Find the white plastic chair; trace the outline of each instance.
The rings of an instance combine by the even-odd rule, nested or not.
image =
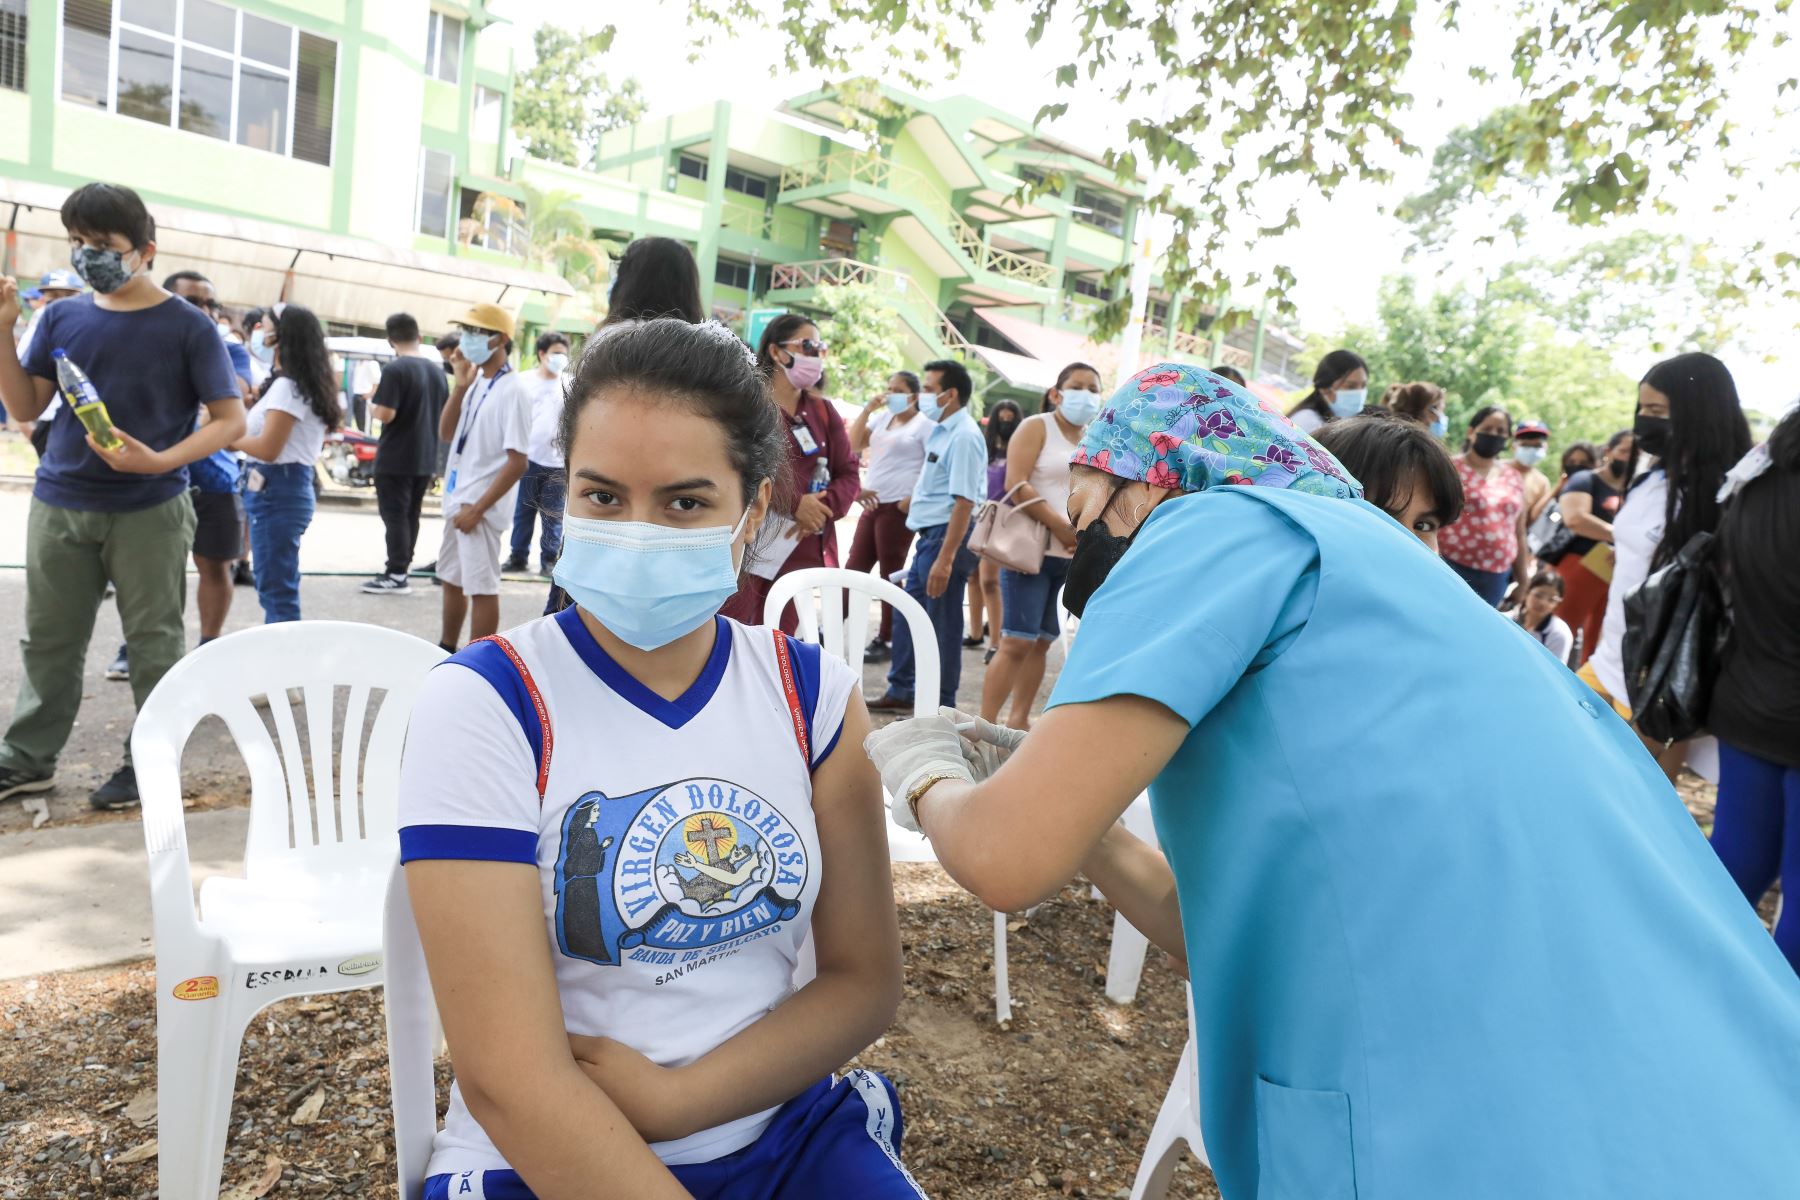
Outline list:
[[[437,1102],[434,1062],[440,1040],[435,1001],[403,873],[396,860],[389,880],[384,909],[382,943],[386,977],[384,996],[399,1200],[420,1200],[437,1124]]]
[[[1198,1068],[1194,1034],[1195,1024],[1191,993],[1185,988],[1189,1035],[1170,1086],[1160,1109],[1133,1184],[1130,1200],[1159,1200],[1167,1194],[1183,1142],[1198,1162],[1210,1166],[1201,1131]]]
[[[820,644],[824,651],[846,662],[861,677],[872,601],[886,601],[907,624],[915,652],[914,717],[937,715],[941,676],[935,630],[921,605],[897,585],[873,575],[836,568],[806,568],[778,578],[771,587],[764,606],[764,623],[776,627],[787,604],[794,603],[797,616],[796,635],[802,640]],[[996,1019],[1003,1023],[1010,1020],[1011,1011],[1006,942],[1006,914],[994,912]],[[937,860],[926,837],[903,829],[888,818],[887,827],[891,862],[933,862]]]
[[[252,1016],[269,1004],[292,996],[367,987],[383,983],[378,909],[389,866],[397,853],[396,816],[400,758],[407,721],[420,683],[445,651],[410,635],[364,623],[302,622],[263,626],[233,634],[187,655],[164,676],[138,715],[131,740],[149,862],[157,984],[159,1194],[163,1200],[210,1200],[218,1194],[241,1039]],[[252,789],[243,878],[211,877],[194,893],[182,806],[180,755],[195,726],[208,715],[223,719],[247,766]],[[302,744],[288,691],[299,688],[307,735]],[[348,689],[342,737],[333,733],[338,689]],[[274,737],[252,703],[267,696]]]
[[[1134,1003],[1148,948],[1148,940],[1120,913],[1115,913],[1104,992],[1110,1001],[1124,1005]],[[1158,845],[1147,792],[1135,799],[1120,819],[1128,831],[1152,846]]]

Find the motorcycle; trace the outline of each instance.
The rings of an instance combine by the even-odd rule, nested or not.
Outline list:
[[[374,463],[378,443],[377,438],[351,427],[343,427],[327,435],[318,462],[318,470],[339,486],[368,487],[374,484]]]

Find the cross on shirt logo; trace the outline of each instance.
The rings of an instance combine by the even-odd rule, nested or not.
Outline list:
[[[718,850],[719,842],[735,840],[735,833],[731,828],[717,824],[711,816],[701,817],[697,824],[685,832],[685,840],[691,844],[699,844],[708,864],[717,865],[721,860]]]

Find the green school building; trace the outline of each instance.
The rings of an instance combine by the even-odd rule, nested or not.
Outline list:
[[[834,92],[813,92],[766,111],[723,100],[607,133],[586,170],[526,157],[510,135],[514,68],[509,32],[480,0],[0,0],[0,218],[7,221],[1,270],[28,278],[67,260],[57,209],[69,189],[94,178],[130,184],[144,194],[158,221],[159,271],[191,267],[209,274],[229,304],[262,305],[280,297],[312,307],[339,332],[377,332],[387,313],[404,308],[435,332],[468,303],[494,300],[519,314],[523,328],[586,329],[605,304],[595,287],[575,287],[528,253],[528,227],[478,198],[548,196],[577,212],[594,240],[616,251],[632,238],[659,233],[693,247],[710,309],[748,335],[768,310],[817,310],[821,287],[861,282],[889,290],[910,358],[960,357],[985,370],[998,392],[1039,393],[1065,362],[1085,357],[1110,374],[1117,351],[1088,342],[1089,314],[1111,294],[1108,273],[1128,262],[1145,213],[1140,188],[1123,186],[1094,154],[1041,133],[1027,120],[962,95],[934,101],[883,88],[875,128],[857,130]],[[1225,330],[1153,276],[1142,353],[1204,364],[1228,362],[1281,388],[1305,375],[1298,339],[1264,321]]]

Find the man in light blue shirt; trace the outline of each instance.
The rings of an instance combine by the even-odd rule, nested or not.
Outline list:
[[[926,363],[919,412],[936,423],[927,440],[925,462],[906,507],[908,528],[917,534],[916,550],[903,587],[925,609],[935,630],[941,668],[940,703],[953,707],[960,679],[964,622],[963,599],[966,582],[980,561],[966,547],[975,505],[986,498],[987,450],[981,430],[967,409],[973,385],[965,366],[951,359]],[[886,694],[868,704],[872,711],[910,712],[914,704],[915,657],[911,629],[901,620],[894,630],[892,665]]]

